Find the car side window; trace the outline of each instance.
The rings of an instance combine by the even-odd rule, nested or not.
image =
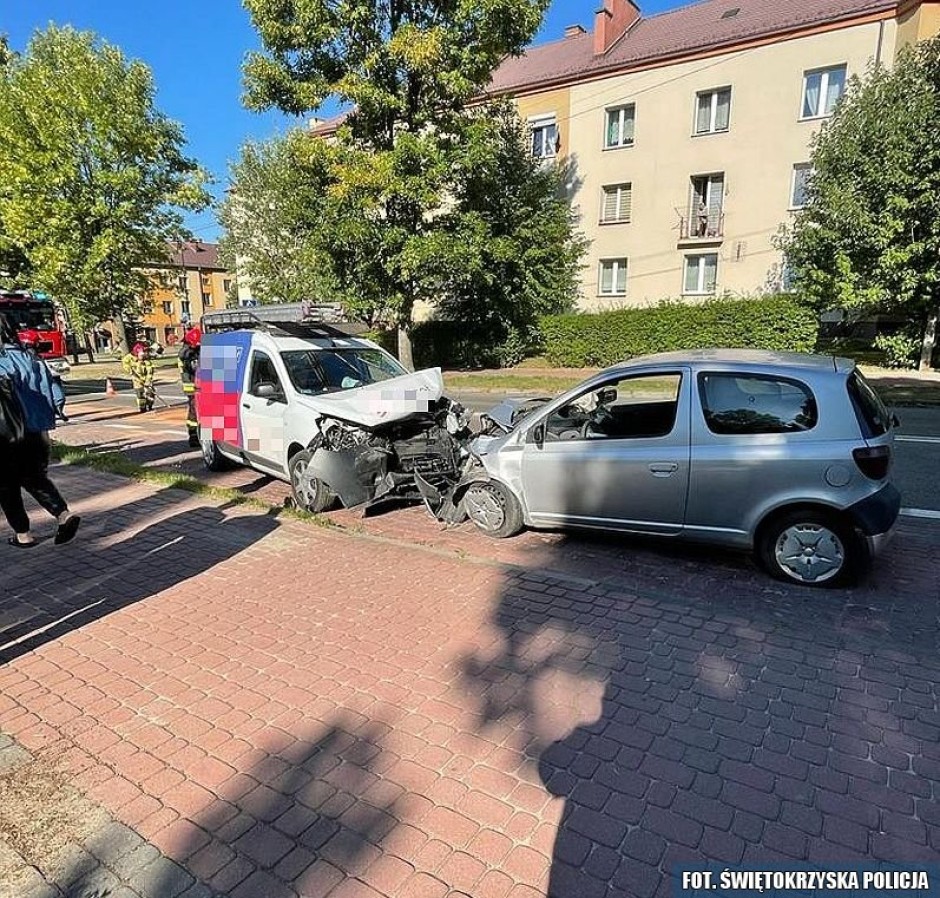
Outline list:
[[[676,420],[681,373],[627,377],[607,383],[584,394],[553,412],[546,421],[545,440],[630,439],[663,437],[672,432]]]
[[[762,375],[723,373],[703,373],[698,376],[699,391],[704,417],[709,430],[717,434],[765,434],[803,432],[816,426],[818,419],[817,403],[811,390],[806,384],[787,378]]]
[[[249,393],[255,396],[258,385],[266,383],[275,385],[278,392],[283,392],[280,380],[272,360],[267,354],[256,350],[252,356],[249,383]]]

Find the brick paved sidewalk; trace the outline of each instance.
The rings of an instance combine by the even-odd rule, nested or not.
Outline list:
[[[15,831],[17,853],[0,852],[0,866],[19,864],[18,895],[42,894],[49,882],[77,896],[113,889],[169,898],[189,889],[234,896],[454,896],[516,898],[669,894],[668,873],[676,861],[934,859],[940,856],[940,747],[937,530],[911,529],[889,575],[855,595],[748,586],[723,591],[714,571],[688,555],[655,582],[636,576],[569,576],[549,545],[528,567],[509,567],[398,541],[324,530],[78,469],[58,469],[55,474],[87,522],[76,545],[3,553],[0,592],[0,728],[85,795],[88,820],[72,842],[43,854],[38,837]],[[656,556],[628,550],[652,571]]]

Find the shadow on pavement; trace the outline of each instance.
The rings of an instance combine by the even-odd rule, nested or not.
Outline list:
[[[82,498],[102,499],[100,509],[85,515],[78,538],[69,546],[53,547],[50,539],[28,552],[4,546],[4,583],[0,590],[0,608],[4,625],[0,631],[0,665],[103,616],[147,598],[206,571],[263,538],[278,526],[275,520],[265,515],[227,517],[227,507],[195,507],[172,514],[171,507],[192,498],[185,493],[167,489],[140,497],[133,504],[107,508],[107,494],[90,497],[71,489],[66,497],[74,508]],[[139,523],[152,517],[158,519],[139,530]],[[115,490],[127,486],[127,480],[115,481]]]

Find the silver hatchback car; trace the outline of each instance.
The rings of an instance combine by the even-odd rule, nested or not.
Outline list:
[[[555,399],[517,405],[509,402],[489,416],[487,432],[471,446],[477,460],[456,493],[460,509],[485,533],[498,537],[512,536],[524,527],[581,527],[688,538],[752,551],[774,577],[811,586],[845,585],[859,575],[891,533],[900,509],[900,494],[890,483],[894,420],[851,359],[759,351],[707,350],[638,357],[607,369]]]

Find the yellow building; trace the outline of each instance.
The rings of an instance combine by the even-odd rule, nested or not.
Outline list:
[[[187,327],[198,324],[204,312],[224,309],[234,278],[219,261],[217,244],[194,242],[171,245],[168,250],[169,260],[165,265],[151,267],[153,289],[140,300],[142,337],[165,346],[172,346],[180,341]]]
[[[488,94],[512,96],[530,129],[533,155],[548,159],[564,156],[573,173],[572,202],[580,214],[581,228],[590,241],[581,287],[583,308],[599,308],[641,304],[667,297],[699,298],[722,292],[747,293],[785,285],[786,272],[772,239],[802,204],[812,137],[830,115],[852,76],[861,75],[874,60],[890,65],[900,47],[940,32],[940,1],[930,0],[708,0],[645,18],[630,0],[604,0],[591,31],[571,25],[562,40],[530,48],[522,57],[508,59],[494,74]]]

